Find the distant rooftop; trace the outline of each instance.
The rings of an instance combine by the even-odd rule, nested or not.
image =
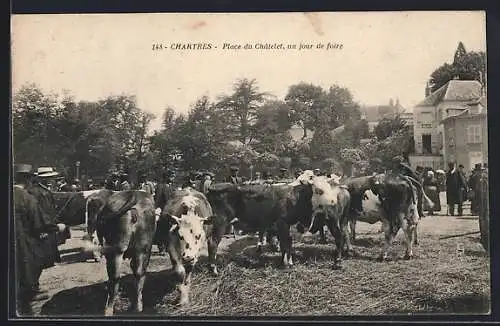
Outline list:
[[[481,85],[478,81],[472,80],[451,80],[427,97],[421,102],[416,107],[434,106],[443,101],[462,101],[467,102],[472,101],[476,101],[481,98]]]

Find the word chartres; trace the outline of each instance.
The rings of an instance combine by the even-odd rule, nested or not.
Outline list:
[[[167,44],[159,43],[155,43],[151,46],[153,51],[160,50],[168,49],[175,50],[210,50],[214,48],[214,45],[210,43],[175,43]]]

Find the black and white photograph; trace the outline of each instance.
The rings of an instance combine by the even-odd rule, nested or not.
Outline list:
[[[326,12],[210,13],[21,14],[11,15],[12,203],[10,245],[13,302],[12,318],[48,319],[55,318],[221,318],[325,316],[491,315],[488,152],[486,17],[485,11],[424,11]]]

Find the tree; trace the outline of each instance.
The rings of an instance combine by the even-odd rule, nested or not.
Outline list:
[[[376,163],[378,171],[381,168],[390,169],[391,167],[392,158],[398,155],[406,155],[407,149],[409,148],[411,139],[409,129],[402,129],[392,134],[388,137],[382,140],[377,139],[373,139],[368,143],[362,146],[360,149],[369,160],[373,168]]]
[[[260,92],[255,79],[250,80],[246,79],[240,79],[234,85],[233,90],[233,94],[221,96],[217,105],[219,115],[219,119],[225,119],[226,130],[231,132],[242,144],[246,144],[250,143],[254,136],[252,127],[256,120],[258,110],[269,94],[268,93]]]
[[[280,101],[268,101],[257,112],[255,125],[253,126],[256,143],[254,147],[258,152],[271,152],[280,155],[288,148],[292,139],[288,131],[290,128],[289,113],[289,109],[287,105]]]
[[[302,82],[298,84],[290,86],[287,95],[284,97],[286,102],[290,108],[290,114],[291,122],[297,124],[303,128],[303,138],[307,138],[307,129],[314,130],[316,126],[317,121],[326,107],[326,95],[323,89],[319,86]]]
[[[401,119],[399,115],[397,115],[393,118],[384,118],[376,125],[374,129],[374,133],[379,140],[383,140],[387,138],[393,134],[408,128],[405,121]]]
[[[354,102],[353,97],[349,89],[336,85],[332,85],[326,95],[326,100],[330,109],[330,124],[335,127],[339,125],[344,124],[347,120],[351,120],[355,121],[360,120],[361,114],[358,104]]]
[[[309,156],[315,161],[320,161],[333,156],[332,137],[331,131],[329,129],[326,125],[322,124],[317,127],[311,140],[310,145],[310,151]]]
[[[481,82],[485,86],[486,60],[486,56],[484,52],[466,52],[465,48],[462,42],[460,42],[454,56],[454,60],[452,64],[445,63],[432,72],[430,79],[431,92],[435,91],[444,85],[449,81],[455,78],[462,80],[476,80]]]
[[[345,148],[340,152],[340,156],[342,160],[346,166],[347,170],[347,174],[350,176],[353,176],[353,167],[366,159],[365,155],[362,150],[355,148]]]
[[[458,63],[467,53],[467,52],[463,43],[460,41],[457,47],[457,49],[455,53],[454,58],[453,64],[458,64]]]

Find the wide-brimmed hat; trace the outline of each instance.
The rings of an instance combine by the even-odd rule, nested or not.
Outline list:
[[[14,173],[19,174],[33,174],[33,170],[32,165],[28,164],[15,164],[14,167]]]
[[[480,163],[476,163],[474,168],[476,169],[474,170],[481,170],[482,168],[482,164]]]
[[[280,172],[284,172],[288,170],[285,168],[280,168]]]
[[[39,167],[36,172],[35,175],[40,178],[48,177],[52,177],[59,176],[59,173],[55,171],[54,170],[52,167]]]
[[[232,171],[239,171],[239,167],[235,166],[231,166],[230,169]]]

